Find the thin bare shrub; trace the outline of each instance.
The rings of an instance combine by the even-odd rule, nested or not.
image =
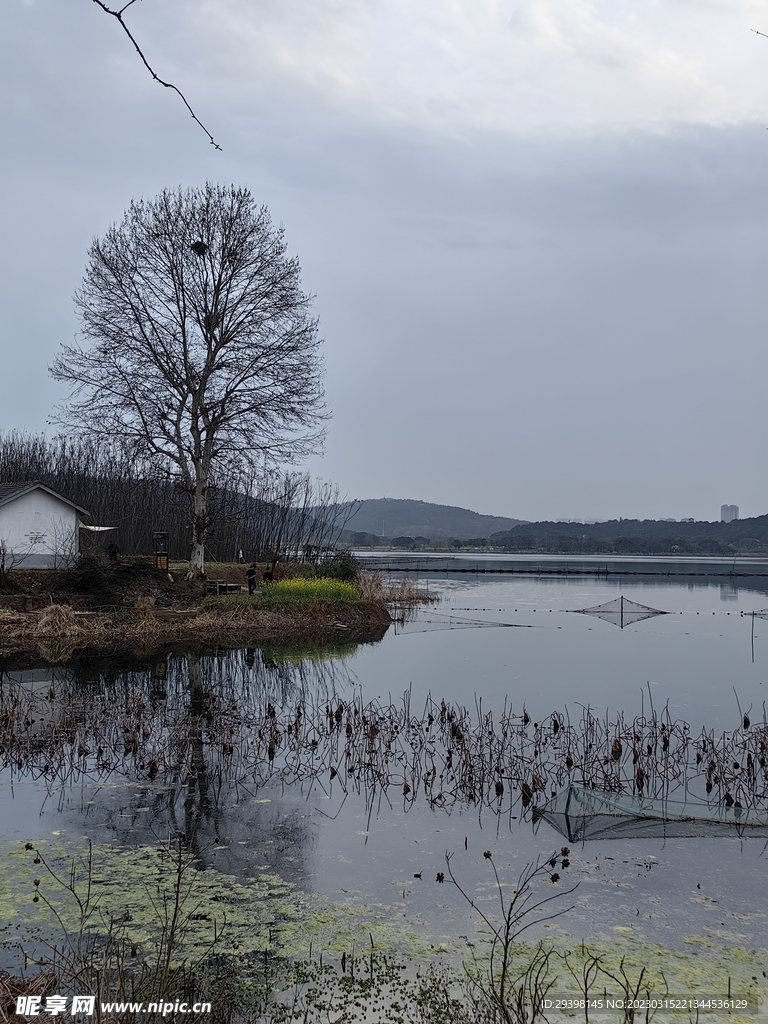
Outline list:
[[[384,580],[384,574],[379,571],[361,571],[358,575],[357,581],[361,597],[366,600],[383,600],[385,591]]]
[[[572,909],[572,905],[559,909],[550,908],[553,901],[572,894],[576,886],[539,898],[531,886],[540,881],[559,882],[560,876],[554,869],[560,865],[562,871],[568,867],[567,847],[560,854],[525,865],[510,896],[506,895],[489,850],[483,856],[492,866],[499,903],[500,916],[485,912],[463,887],[454,874],[451,854],[446,854],[446,865],[450,880],[490,932],[491,939],[487,965],[475,957],[468,976],[480,994],[480,1001],[493,1009],[494,1017],[504,1024],[528,1024],[544,1017],[544,1001],[558,979],[551,969],[556,955],[552,947],[539,941],[531,955],[528,950],[522,960],[519,955],[520,936],[526,931],[561,916]]]

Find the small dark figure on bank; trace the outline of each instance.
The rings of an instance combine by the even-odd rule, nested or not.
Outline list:
[[[248,595],[254,595],[256,587],[256,564],[254,563],[246,570],[246,576],[248,587]]]

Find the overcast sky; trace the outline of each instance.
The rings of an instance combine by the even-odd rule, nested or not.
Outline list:
[[[325,335],[326,390],[333,413],[324,458],[312,461],[311,472],[334,480],[352,497],[413,497],[527,519],[570,517],[718,517],[721,502],[740,504],[742,516],[768,513],[768,303],[768,42],[749,29],[768,31],[768,2],[729,0],[139,0],[125,16],[160,74],[178,84],[223,148],[216,153],[173,94],[153,83],[115,23],[90,0],[4,0],[0,19],[1,335],[0,429],[41,430],[63,392],[46,374],[58,346],[78,331],[72,301],[91,239],[120,216],[132,197],[209,179],[248,185],[284,227],[291,252],[297,253]]]

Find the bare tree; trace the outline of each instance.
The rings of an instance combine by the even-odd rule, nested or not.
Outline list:
[[[233,473],[252,471],[277,461],[296,461],[319,449],[323,433],[317,427],[324,414],[318,322],[311,312],[311,297],[301,290],[299,259],[287,256],[283,230],[273,225],[267,207],[258,207],[248,189],[207,184],[200,188],[165,190],[154,199],[133,201],[121,223],[93,242],[83,283],[76,296],[83,336],[91,345],[64,345],[51,368],[53,377],[70,385],[70,398],[59,410],[58,421],[83,435],[93,435],[122,445],[128,458],[172,466],[182,487],[194,498],[190,577],[204,576],[205,543],[211,527],[209,491],[219,476],[230,480]]]

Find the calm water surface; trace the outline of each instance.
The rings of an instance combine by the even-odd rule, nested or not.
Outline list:
[[[321,701],[327,693],[397,702],[407,689],[416,715],[429,695],[471,708],[527,710],[533,719],[566,709],[577,719],[583,706],[632,716],[668,705],[670,716],[688,721],[694,734],[704,727],[733,730],[747,710],[755,723],[764,721],[768,664],[768,621],[750,614],[768,606],[768,577],[587,577],[425,574],[420,565],[421,584],[441,599],[390,631],[379,644],[361,646],[334,660],[276,663],[256,652],[254,665],[229,682],[252,698],[294,702],[302,687]],[[0,839],[36,842],[57,833],[62,839],[132,844],[187,827],[193,814],[200,859],[210,867],[245,876],[266,868],[343,906],[364,905],[437,943],[472,934],[474,923],[452,886],[435,882],[449,852],[456,872],[469,891],[482,895],[491,881],[481,852],[490,849],[504,879],[511,879],[526,862],[559,849],[564,839],[544,822],[536,825],[474,808],[432,810],[421,800],[408,810],[392,792],[369,803],[331,783],[255,790],[246,785],[221,791],[209,810],[184,808],[182,799],[169,802],[161,786],[81,780],[48,790],[41,781],[13,780],[7,770],[0,778]],[[630,933],[649,940],[680,946],[691,934],[752,947],[768,947],[768,902],[765,897],[766,843],[758,838],[605,840],[586,842],[571,853],[574,910],[555,925],[576,938]],[[622,596],[666,613],[620,629],[617,624],[575,612]],[[50,669],[34,673],[9,670],[6,679],[37,687],[49,686]],[[167,700],[185,699],[183,684]],[[227,659],[218,659],[219,675],[227,672]],[[179,678],[184,679],[184,658],[178,656]],[[718,563],[708,563],[701,571],[719,571]]]

